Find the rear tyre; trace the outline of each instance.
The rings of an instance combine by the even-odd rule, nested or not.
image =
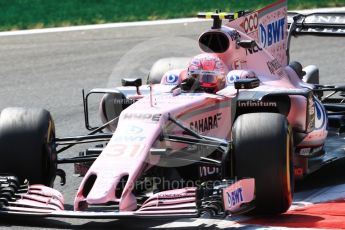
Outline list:
[[[319,69],[314,65],[309,65],[304,68],[303,67],[303,72],[304,70],[306,74],[303,76],[302,80],[307,83],[312,84],[319,84]]]
[[[52,186],[56,175],[57,163],[57,159],[54,142],[55,132],[54,123],[50,114],[47,110],[39,109],[13,108],[6,108],[1,112],[0,117],[0,173],[10,173],[16,175],[22,183],[26,178],[32,184],[43,184],[48,186]]]
[[[169,58],[164,58],[160,59],[153,64],[150,71],[148,76],[147,83],[157,84],[160,83],[163,76],[167,71],[175,69],[187,69],[190,58],[184,57],[171,57]]]
[[[253,113],[242,115],[238,117],[234,124],[232,132],[234,152],[233,158],[235,166],[234,174],[238,177],[251,177],[255,178],[255,197],[255,213],[266,214],[278,214],[286,212],[291,205],[293,198],[294,179],[293,168],[292,138],[288,123],[284,115],[272,113]]]
[[[99,108],[101,120],[103,124],[104,124],[117,117],[121,114],[121,112],[134,102],[133,100],[126,98],[126,97],[123,93],[119,92],[117,93],[106,93],[101,100],[100,106]],[[117,121],[106,126],[107,130],[111,132],[115,132],[117,125]]]

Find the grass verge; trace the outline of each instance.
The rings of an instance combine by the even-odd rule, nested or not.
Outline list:
[[[0,3],[0,31],[37,28],[54,27],[76,25],[95,24],[111,22],[123,22],[130,21],[151,20],[172,18],[193,17],[200,11],[213,11],[220,8],[224,11],[234,11],[246,9],[257,9],[275,1],[272,0],[263,0],[259,1],[243,0],[145,0],[65,0],[61,1],[51,0],[2,0]],[[300,9],[323,7],[332,7],[345,6],[345,0],[331,0],[327,1],[311,0],[290,0],[288,3],[289,10]]]

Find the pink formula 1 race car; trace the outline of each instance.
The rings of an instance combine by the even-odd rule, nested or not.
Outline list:
[[[2,111],[0,117],[0,185],[0,214],[46,217],[106,218],[171,217],[197,217],[207,213],[213,215],[237,214],[247,212],[278,214],[288,210],[293,200],[294,180],[316,171],[324,165],[345,156],[345,145],[338,134],[344,132],[345,111],[344,98],[345,86],[320,85],[317,66],[307,66],[303,69],[301,64],[289,60],[290,37],[306,34],[336,36],[345,36],[345,13],[315,13],[307,15],[288,13],[286,1],[279,1],[260,10],[229,13],[199,13],[199,17],[213,20],[212,28],[199,35],[199,43],[202,53],[188,60],[174,58],[162,59],[153,65],[146,85],[142,85],[142,79],[122,79],[122,87],[103,89],[94,89],[83,95],[85,123],[90,135],[60,138],[55,137],[54,123],[49,111],[39,109],[7,108]],[[65,173],[56,166],[73,162],[77,174],[84,176],[74,200],[74,210],[64,210],[64,200],[61,193],[50,187],[58,175],[65,183]],[[95,94],[104,94],[100,103],[101,127],[92,127],[89,122],[89,97]],[[61,153],[72,146],[93,142],[100,143],[74,158],[64,158]]]

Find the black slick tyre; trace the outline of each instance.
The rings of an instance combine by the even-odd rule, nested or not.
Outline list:
[[[255,178],[255,198],[255,208],[254,213],[265,214],[278,214],[286,212],[291,205],[293,197],[294,179],[293,170],[292,137],[286,117],[280,114],[270,113],[252,113],[239,116],[236,120],[233,127],[232,133],[234,153],[233,155],[234,165],[234,173],[238,178],[245,177],[250,177]]]
[[[54,142],[55,132],[54,123],[50,114],[47,110],[39,109],[13,108],[5,108],[0,115],[0,173],[8,173],[16,175],[20,181],[28,180],[30,184],[43,184],[48,186],[52,186],[55,178],[57,165],[57,159]]]

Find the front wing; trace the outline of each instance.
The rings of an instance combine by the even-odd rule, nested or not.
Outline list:
[[[254,179],[251,178],[239,180],[228,180],[216,183],[205,183],[201,188],[192,187],[165,191],[157,193],[151,196],[135,211],[101,211],[74,211],[64,210],[64,200],[62,194],[56,190],[42,185],[29,185],[28,183],[20,185],[16,177],[9,175],[2,175],[0,178],[0,215],[9,215],[39,217],[83,218],[92,219],[112,219],[135,218],[143,218],[147,217],[154,218],[192,218],[199,217],[206,212],[212,215],[218,215],[242,213],[253,209],[255,186]],[[105,210],[109,210],[108,206]],[[117,210],[115,205],[114,210]]]

